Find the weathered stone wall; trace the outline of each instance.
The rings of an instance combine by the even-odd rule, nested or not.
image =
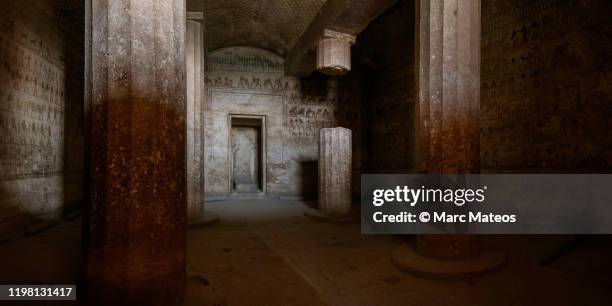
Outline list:
[[[77,2],[36,0],[38,1],[3,1],[0,5],[0,237],[18,235],[39,222],[58,218],[66,211],[78,207],[82,196],[82,135],[83,76],[82,29],[82,11]]]
[[[484,171],[603,171],[612,170],[612,138],[610,132],[612,113],[612,84],[610,80],[612,43],[610,39],[612,26],[612,2],[604,0],[579,1],[559,0],[513,1],[501,0],[483,1],[482,14],[481,116],[481,163]]]
[[[342,125],[353,130],[354,137],[359,137],[360,112],[352,107],[359,104],[357,95],[350,92],[357,85],[348,77],[330,78],[315,74],[305,80],[284,76],[284,59],[276,54],[262,49],[244,47],[233,47],[213,51],[208,56],[208,70],[205,81],[208,92],[205,113],[205,197],[225,196],[230,192],[229,141],[230,122],[229,115],[242,115],[265,116],[265,132],[266,194],[271,195],[300,196],[312,197],[316,196],[317,188],[318,132],[320,128]],[[355,173],[359,172],[360,162],[355,162]],[[353,155],[359,157],[359,152]],[[351,107],[340,106],[345,104]]]
[[[582,1],[555,0],[521,1],[492,0],[482,2],[481,103],[481,166],[485,172],[514,171],[608,171],[612,166],[612,139],[608,135],[612,110],[610,102],[612,87],[609,80],[612,43],[609,38],[611,23],[609,16],[612,4],[604,0]],[[368,172],[409,172],[415,166],[414,117],[415,113],[414,20],[414,1],[399,1],[373,23],[358,38],[354,51],[355,59],[364,71],[364,121],[367,125],[365,138],[368,142],[364,154],[365,167]]]
[[[411,171],[415,166],[415,149],[414,118],[416,93],[414,33],[415,27],[414,19],[415,6],[414,1],[405,1],[401,0],[369,25],[367,29],[358,36],[357,43],[353,48],[357,63],[365,70],[363,83],[364,105],[365,114],[364,121],[367,126],[364,137],[368,141],[364,159],[366,170],[371,173],[387,173]]]

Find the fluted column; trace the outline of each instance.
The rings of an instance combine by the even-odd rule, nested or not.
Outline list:
[[[91,81],[90,105],[91,153],[90,182],[91,196],[87,227],[87,305],[178,305],[184,294],[185,280],[185,253],[186,203],[185,160],[186,135],[185,122],[185,0],[90,0],[87,14],[91,25],[88,29],[88,76]]]
[[[417,15],[417,43],[418,83],[419,101],[417,111],[417,145],[418,167],[421,172],[437,174],[456,174],[480,173],[479,154],[480,54],[480,0],[419,0],[416,7]],[[501,266],[505,261],[504,254],[497,252],[487,252],[480,249],[478,236],[470,235],[417,235],[415,248],[402,244],[393,249],[392,260],[397,268],[423,276],[438,278],[458,278],[471,277],[491,271]]]
[[[319,209],[321,213],[334,216],[339,216],[346,215],[350,212],[351,206],[351,191],[352,159],[351,130],[344,128],[338,127],[336,128],[324,128],[320,130],[319,157]]]
[[[418,141],[418,165],[421,171],[427,173],[476,173],[480,172],[479,153],[480,61],[480,0],[420,0],[418,6],[418,57],[419,77]],[[417,250],[423,254],[438,258],[460,258],[474,256],[478,251],[478,240],[473,236],[428,236],[417,236]]]

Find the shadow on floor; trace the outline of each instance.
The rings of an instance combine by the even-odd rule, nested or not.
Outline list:
[[[436,281],[418,278],[399,272],[390,262],[390,252],[394,245],[407,242],[405,238],[385,235],[361,235],[359,224],[334,224],[317,222],[302,216],[307,203],[296,201],[266,200],[234,200],[221,202],[207,203],[207,208],[221,215],[221,222],[208,228],[188,230],[188,284],[187,305],[297,305],[381,305],[610,305],[612,301],[611,285],[610,240],[608,236],[596,236],[545,265],[537,264],[569,240],[569,236],[484,236],[483,240],[488,247],[503,250],[508,254],[509,264],[502,270],[485,277],[461,281]],[[24,283],[53,284],[75,284],[79,272],[80,250],[80,218],[59,225],[40,233],[0,245],[0,282],[6,284]]]

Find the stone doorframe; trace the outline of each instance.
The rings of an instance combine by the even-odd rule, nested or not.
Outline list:
[[[267,162],[267,149],[266,144],[267,140],[266,117],[265,115],[246,114],[238,114],[230,113],[227,120],[228,142],[228,164],[227,162],[229,176],[228,183],[228,195],[233,196],[232,188],[233,176],[233,161],[232,138],[232,123],[233,119],[253,119],[261,121],[260,126],[261,147],[259,148],[260,154],[260,160],[261,166],[260,170],[261,190],[257,195],[262,196],[266,194],[267,176],[266,166]]]

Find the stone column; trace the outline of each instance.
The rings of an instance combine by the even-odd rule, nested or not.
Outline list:
[[[417,58],[419,70],[418,81],[419,98],[417,128],[419,141],[418,160],[418,167],[428,173],[476,173],[480,172],[479,155],[479,118],[480,96],[480,0],[419,0],[417,4],[418,10],[417,37],[418,49]]]
[[[90,171],[91,197],[86,231],[87,261],[87,305],[178,305],[183,298],[185,287],[186,213],[185,152],[186,143],[185,126],[186,97],[185,80],[185,0],[92,0],[87,14],[91,24],[86,41],[90,42],[87,74],[91,81],[90,120],[91,162]]]
[[[418,55],[419,75],[419,98],[418,135],[419,139],[418,166],[424,173],[476,173],[480,172],[479,155],[480,60],[480,0],[420,0],[418,27],[419,51]],[[425,254],[438,258],[457,258],[473,256],[477,251],[478,240],[473,236],[417,236],[417,250]]]
[[[202,213],[203,208],[202,163],[202,130],[201,126],[202,112],[203,56],[202,25],[197,20],[187,20],[186,29],[186,67],[187,111],[186,115],[187,125],[187,200],[187,211],[189,217],[198,216]]]
[[[204,113],[205,85],[204,81],[205,69],[205,58],[206,50],[204,20],[200,19],[198,20],[187,20],[186,29],[186,64],[187,114],[186,112],[187,128],[187,205],[188,223],[190,227],[202,226],[214,223],[219,219],[218,215],[210,211],[205,212],[204,205],[204,168],[203,164],[204,144]]]
[[[480,94],[480,0],[418,0],[417,5],[417,52],[419,101],[417,112],[417,147],[418,167],[422,173],[458,174],[479,173],[479,116]],[[392,257],[396,266],[419,274],[440,277],[460,277],[484,271],[498,264],[500,257],[485,256],[487,260],[482,261],[478,237],[469,235],[416,235],[416,255],[404,245],[395,251]],[[427,259],[453,260],[453,264],[447,264]],[[481,261],[473,261],[476,257]]]
[[[349,214],[351,207],[351,191],[352,159],[351,130],[344,128],[339,127],[335,128],[324,128],[320,130],[319,155],[319,209],[322,214],[333,216],[341,216]]]

